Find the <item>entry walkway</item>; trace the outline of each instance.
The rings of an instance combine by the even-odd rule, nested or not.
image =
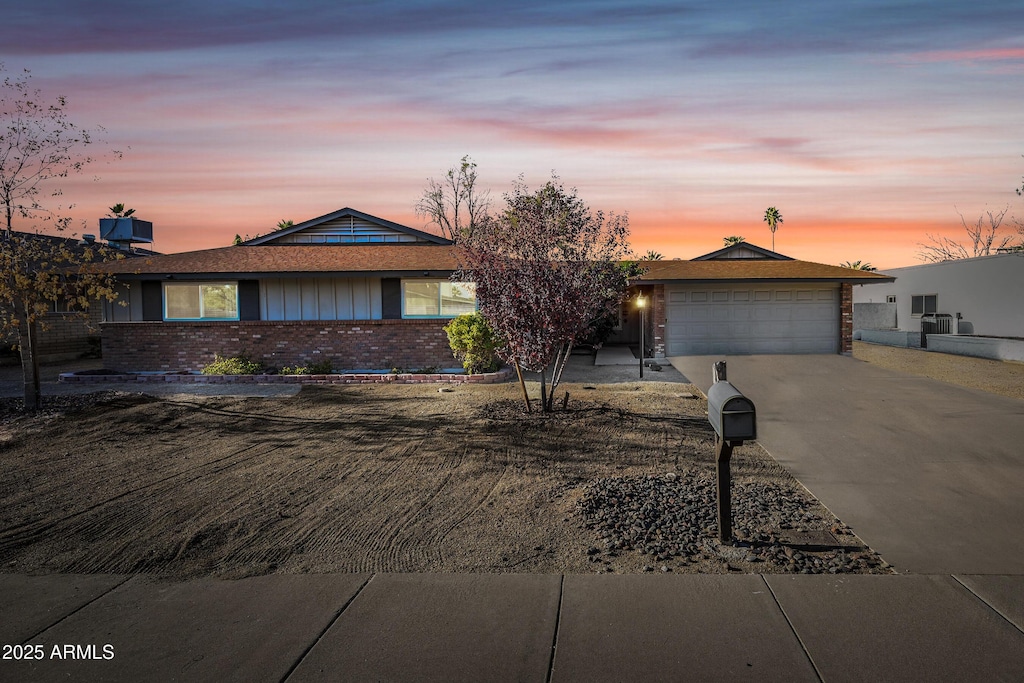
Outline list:
[[[755,402],[759,442],[856,534],[900,571],[925,574],[1024,574],[1024,534],[1019,530],[1024,510],[1024,401],[881,368],[852,358],[836,355],[781,356],[681,357],[670,359],[676,368],[706,393],[711,383],[713,361],[726,359],[729,381]]]
[[[1024,668],[1024,577],[974,576],[542,575],[516,574],[345,574],[341,575],[274,575],[238,580],[167,581],[143,576],[0,575],[0,639],[9,653],[40,659],[0,660],[0,681],[372,681],[830,681],[1018,681]]]

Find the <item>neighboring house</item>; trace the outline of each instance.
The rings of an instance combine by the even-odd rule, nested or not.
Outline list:
[[[78,358],[84,355],[98,352],[100,344],[100,324],[102,316],[101,305],[92,305],[84,316],[71,309],[67,301],[53,302],[50,312],[44,314],[40,322],[39,336],[37,342],[37,353],[41,362],[53,362]],[[66,237],[14,231],[17,236],[45,242],[57,246],[62,245],[74,252],[95,244],[95,240],[90,235],[81,240],[76,237]],[[0,340],[4,346],[10,348],[18,344],[16,333]],[[132,256],[134,252],[124,254]]]
[[[443,328],[450,318],[476,309],[474,284],[449,281],[459,264],[453,243],[440,237],[347,208],[235,246],[154,257],[115,264],[127,306],[107,305],[103,327],[103,354],[106,367],[123,370],[198,370],[220,355],[244,354],[275,368],[330,359],[336,370],[442,367],[456,366]],[[655,355],[714,353],[849,353],[852,341],[850,285],[887,278],[881,275],[798,261],[743,242],[691,261],[650,261],[638,286],[651,296],[650,337]]]
[[[947,314],[951,316],[950,333],[1013,337],[1024,337],[1024,252],[1012,252],[993,255],[906,267],[889,270],[886,274],[895,278],[895,282],[883,282],[854,289],[854,301],[863,329],[890,327],[907,332],[920,332],[922,315]],[[888,311],[883,324],[872,324],[868,315],[860,316],[861,307],[866,311]]]

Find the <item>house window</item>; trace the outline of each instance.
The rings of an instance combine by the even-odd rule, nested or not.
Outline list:
[[[165,283],[163,291],[164,295],[164,320],[239,320],[238,293],[238,283]]]
[[[937,313],[937,295],[916,295],[912,296],[912,316],[918,316]]]
[[[451,317],[476,312],[475,283],[419,280],[402,280],[402,318],[412,318]]]

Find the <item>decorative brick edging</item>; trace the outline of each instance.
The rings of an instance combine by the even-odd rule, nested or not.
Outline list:
[[[493,373],[473,374],[392,374],[363,373],[318,375],[207,375],[185,374],[143,374],[77,375],[73,373],[62,373],[59,377],[59,382],[104,384],[115,383],[170,383],[193,384],[273,384],[288,383],[311,384],[491,384],[506,382],[513,374],[509,367]]]

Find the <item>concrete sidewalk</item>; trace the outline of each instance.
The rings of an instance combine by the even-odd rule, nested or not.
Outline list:
[[[0,575],[0,640],[5,646],[0,673],[3,681],[428,681],[862,681],[1020,681],[1024,665],[1024,577],[1017,576],[542,575],[510,574],[348,574],[344,575],[274,575],[231,581],[208,579],[169,581],[144,576]],[[40,659],[14,661],[5,657],[27,655]]]

